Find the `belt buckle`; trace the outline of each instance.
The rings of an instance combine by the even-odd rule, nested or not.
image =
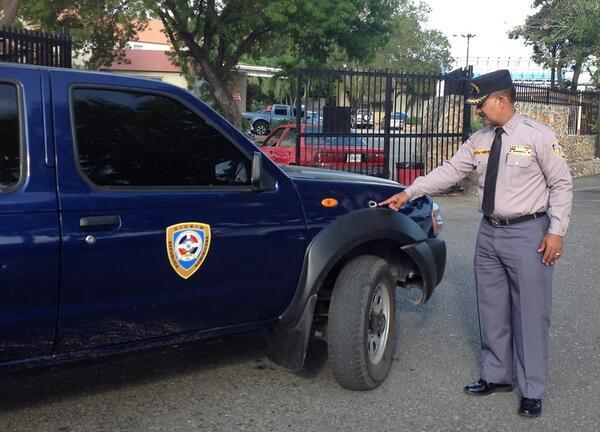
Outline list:
[[[496,226],[500,225],[500,221],[499,220],[495,218],[489,217],[489,221],[490,221],[492,225]]]

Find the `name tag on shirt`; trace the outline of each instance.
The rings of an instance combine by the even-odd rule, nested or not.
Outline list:
[[[509,154],[524,156],[530,156],[532,153],[532,147],[529,145],[510,145],[509,148]]]
[[[474,156],[476,156],[489,155],[490,151],[490,149],[478,149],[474,151]]]

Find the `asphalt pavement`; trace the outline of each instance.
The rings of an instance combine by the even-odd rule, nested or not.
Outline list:
[[[328,364],[326,351],[322,344],[311,344],[306,370],[300,374],[292,374],[271,364],[264,356],[264,342],[259,334],[234,337],[211,345],[181,347],[165,351],[6,375],[0,381],[0,431],[241,431],[480,431],[567,431],[596,432],[600,430],[600,277],[600,176],[576,180],[573,215],[563,256],[555,269],[552,321],[549,388],[544,398],[543,415],[537,419],[524,419],[517,415],[519,392],[475,398],[463,394],[462,386],[479,377],[480,354],[472,266],[474,243],[479,219],[476,196],[436,197],[445,219],[444,236],[449,247],[446,276],[427,305],[417,306],[405,301],[398,302],[398,347],[390,376],[380,388],[369,392],[346,391],[337,385]]]

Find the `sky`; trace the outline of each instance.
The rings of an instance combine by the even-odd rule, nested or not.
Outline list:
[[[423,0],[431,9],[426,28],[439,30],[445,34],[452,46],[452,56],[459,59],[463,66],[466,59],[467,39],[460,36],[462,34],[476,34],[470,39],[469,56],[470,60],[476,57],[493,57],[510,58],[520,57],[528,60],[532,52],[531,48],[524,46],[522,40],[510,40],[507,34],[509,30],[516,26],[524,23],[526,16],[531,15],[536,12],[531,6],[532,0]]]

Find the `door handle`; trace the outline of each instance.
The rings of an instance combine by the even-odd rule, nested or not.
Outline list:
[[[95,216],[81,217],[79,221],[79,226],[82,231],[107,230],[115,229],[119,227],[121,223],[120,217],[117,215],[104,215],[100,216]]]

